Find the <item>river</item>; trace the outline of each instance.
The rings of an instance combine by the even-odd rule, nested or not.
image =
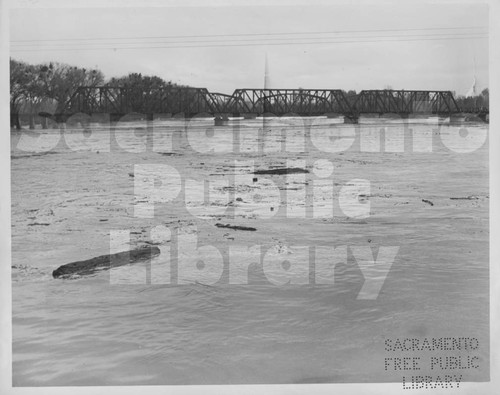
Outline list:
[[[13,386],[193,384],[384,382],[400,381],[402,372],[385,370],[386,339],[461,337],[477,338],[479,368],[462,370],[463,381],[485,381],[489,376],[489,183],[487,125],[471,123],[461,127],[436,119],[363,119],[359,125],[341,125],[338,120],[322,117],[315,119],[284,118],[230,119],[228,125],[214,128],[212,119],[194,119],[187,128],[181,119],[121,123],[111,131],[106,125],[92,124],[86,133],[76,126],[11,134],[13,343]],[[52,271],[62,264],[90,258],[146,243],[158,245],[162,254],[148,262],[69,279],[52,279]],[[364,277],[358,259],[364,250],[375,254],[388,246],[398,251],[379,289],[360,297]],[[149,215],[153,198],[137,175],[147,168],[163,174],[163,202],[154,205],[154,215]],[[264,254],[308,271],[286,285],[275,284],[287,273],[277,266],[264,273],[259,257]],[[331,247],[338,247],[339,258],[331,284],[321,280],[320,266],[331,261]],[[343,188],[354,183],[370,188],[358,198],[340,204]],[[252,171],[286,167],[303,168],[310,172],[282,175],[254,175]],[[230,267],[244,263],[249,266],[248,277],[237,284],[228,275]],[[215,224],[254,227],[256,231],[228,229]],[[185,263],[205,258],[205,271]],[[208,181],[209,196],[198,187]],[[212,274],[222,266],[219,280]],[[131,240],[117,236],[126,231]]]

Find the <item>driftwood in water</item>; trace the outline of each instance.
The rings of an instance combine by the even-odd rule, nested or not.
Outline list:
[[[288,174],[305,173],[309,173],[309,170],[300,168],[274,168],[276,169],[261,170],[257,170],[252,174],[259,175],[279,175]]]
[[[479,198],[478,196],[474,196],[470,195],[472,196],[460,197],[450,197],[451,200],[478,200]]]
[[[73,275],[87,275],[92,274],[99,270],[104,270],[132,263],[149,259],[160,254],[160,249],[157,247],[149,246],[129,251],[126,251],[114,254],[110,254],[92,258],[87,260],[74,262],[67,264],[61,266],[52,273],[54,278],[62,278],[69,277]]]
[[[434,203],[429,200],[425,199],[422,199],[422,202],[426,203],[432,206],[434,206]]]
[[[220,228],[227,228],[235,230],[252,231],[256,231],[256,228],[243,226],[226,224],[217,223],[214,225]]]

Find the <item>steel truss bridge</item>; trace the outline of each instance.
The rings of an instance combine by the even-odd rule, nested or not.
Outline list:
[[[240,116],[253,116],[272,114],[277,116],[290,115],[305,116],[338,115],[355,122],[364,114],[397,114],[403,118],[413,114],[432,114],[447,116],[461,112],[451,92],[447,91],[385,90],[364,90],[357,94],[349,96],[339,89],[236,89],[232,95],[210,92],[205,88],[172,87],[142,92],[125,87],[97,86],[99,87],[79,87],[64,106],[55,114],[55,118],[64,119],[76,113],[95,114],[109,114],[116,119],[128,114],[135,113],[144,114],[151,118],[156,114],[183,114],[186,118],[201,114],[215,117]]]

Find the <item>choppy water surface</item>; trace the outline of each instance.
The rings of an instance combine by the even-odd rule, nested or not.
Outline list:
[[[58,145],[46,152],[50,135],[57,139],[59,130],[36,131],[31,137],[44,132],[46,147],[13,133],[12,141],[13,385],[85,385],[363,382],[400,381],[401,373],[384,372],[384,338],[473,337],[479,339],[480,369],[464,371],[464,381],[488,378],[488,143],[480,144],[488,125],[472,124],[454,140],[456,127],[436,124],[436,120],[419,120],[406,126],[396,121],[366,120],[355,129],[356,139],[350,148],[336,152],[322,152],[311,143],[311,133],[319,142],[328,140],[329,129],[343,130],[347,137],[355,128],[322,117],[304,132],[304,120],[291,119],[231,120],[228,126],[210,128],[211,120],[194,120],[187,132],[182,121],[159,121],[149,130],[142,122],[125,124],[112,131],[94,124],[82,147],[80,129],[68,127]],[[330,258],[314,252],[315,248],[347,246],[348,260],[335,266],[335,284],[272,285],[249,254],[236,250],[228,261],[228,250],[236,245],[292,260],[312,246],[310,260],[318,267]],[[109,271],[70,280],[53,279],[50,273],[60,265],[109,253],[111,230],[130,230],[130,245],[158,242],[162,253],[152,261],[149,273],[142,263],[115,271],[111,282]],[[138,218],[137,207],[151,200],[147,192],[134,190],[134,165],[169,165],[181,175],[182,191],[170,202],[156,205],[153,218]],[[220,282],[208,286],[202,277],[176,286],[176,266],[196,255],[196,245],[174,252],[178,236],[190,235],[201,246],[215,246],[226,261]],[[368,247],[376,254],[380,246],[396,246],[400,249],[376,300],[357,300],[364,279],[350,248]],[[339,205],[339,190],[356,178],[370,181],[370,192],[362,197],[371,208],[369,218],[350,218]],[[247,285],[228,284],[228,265],[250,263]],[[306,168],[309,174],[253,176],[252,171],[286,166]],[[172,237],[159,240],[149,231],[161,224],[170,230]],[[215,223],[227,223],[257,228],[254,232],[215,227]],[[206,136],[217,138],[216,152],[209,152]],[[168,191],[175,190],[175,176],[163,180]],[[196,186],[208,179],[208,199]],[[472,152],[455,152],[476,143],[480,147]],[[21,151],[18,145],[36,147],[38,152]],[[386,142],[381,141],[379,130],[385,127]],[[206,253],[206,265],[218,256]],[[311,264],[310,283],[315,275]]]

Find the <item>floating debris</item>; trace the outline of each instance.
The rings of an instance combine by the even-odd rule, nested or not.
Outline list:
[[[309,170],[300,168],[277,168],[275,169],[261,170],[257,170],[252,174],[259,175],[277,175],[290,174],[305,173],[309,173]]]
[[[146,240],[145,242],[144,240],[144,243],[152,246],[161,245],[165,243],[166,242],[170,242],[170,240],[162,241],[150,241]]]
[[[227,228],[235,230],[251,231],[255,231],[258,229],[251,227],[242,226],[226,224],[217,223],[214,225],[220,228]]]
[[[430,202],[432,201],[426,199],[422,199],[422,202],[426,203],[432,206],[434,206],[433,202]]]
[[[474,196],[470,195],[472,196],[462,197],[450,197],[451,200],[476,200],[480,198],[478,196]]]
[[[165,156],[177,156],[181,155],[179,153],[171,152],[158,152],[160,155]]]
[[[363,194],[359,194],[358,196],[358,200],[361,202],[365,202],[365,201],[369,200],[370,195]]]
[[[151,247],[148,246],[137,249],[113,254],[104,255],[86,260],[74,262],[60,266],[58,269],[54,270],[52,274],[54,278],[67,278],[74,275],[89,275],[94,273],[99,270],[106,270],[111,268],[111,266],[116,267],[149,259],[160,254],[160,249],[157,247]]]

